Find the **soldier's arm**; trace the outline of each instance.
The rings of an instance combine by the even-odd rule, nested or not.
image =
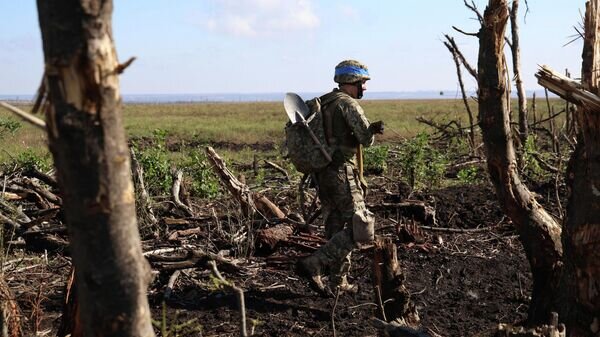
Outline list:
[[[359,142],[361,144],[365,146],[369,146],[373,144],[374,140],[374,136],[373,132],[369,128],[370,124],[366,117],[362,108],[359,104],[352,102],[344,102],[347,104],[343,104],[342,111],[345,120]]]

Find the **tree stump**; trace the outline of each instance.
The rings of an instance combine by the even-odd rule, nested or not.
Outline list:
[[[384,321],[397,323],[401,326],[416,328],[420,325],[420,319],[415,306],[410,299],[410,294],[405,285],[405,277],[401,268],[398,262],[396,245],[388,238],[383,239],[378,238],[375,243],[373,262],[373,268],[372,279],[375,292],[375,299],[379,306],[376,316]]]

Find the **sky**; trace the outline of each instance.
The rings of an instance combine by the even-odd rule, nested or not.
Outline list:
[[[368,65],[372,80],[368,82],[368,91],[435,91],[458,92],[456,70],[450,54],[442,42],[445,34],[454,36],[462,52],[474,67],[477,63],[478,39],[453,31],[452,25],[468,32],[478,32],[479,24],[473,13],[465,7],[462,0],[138,0],[114,0],[113,35],[120,60],[124,61],[135,55],[137,59],[121,76],[121,93],[127,94],[269,93],[274,92],[325,92],[334,87],[333,71],[336,64],[345,59],[356,59]],[[523,78],[526,90],[540,90],[533,76],[539,64],[546,64],[559,71],[567,69],[576,77],[580,75],[582,40],[566,45],[576,33],[574,27],[581,23],[585,5],[585,0],[528,0],[529,11],[525,17],[526,3],[521,0],[519,17]],[[35,0],[0,0],[0,95],[33,95],[40,84],[43,66],[43,53]],[[464,72],[467,90],[474,90],[477,84]],[[474,0],[482,13],[488,1]]]

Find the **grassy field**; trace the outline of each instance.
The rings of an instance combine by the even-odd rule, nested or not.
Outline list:
[[[130,138],[151,137],[158,132],[168,135],[169,139],[178,139],[196,144],[226,143],[231,144],[246,144],[269,143],[278,146],[283,141],[283,127],[288,119],[281,102],[251,102],[243,103],[125,104],[123,110],[126,130]],[[453,99],[438,99],[434,100],[381,100],[360,102],[371,121],[382,120],[386,123],[386,134],[379,138],[379,142],[397,142],[405,138],[409,138],[423,131],[431,131],[430,127],[418,122],[415,118],[420,116],[441,122],[459,119],[464,127],[468,125],[466,110],[461,100]],[[47,154],[44,132],[23,123],[21,128],[12,134],[4,134],[0,140],[0,160],[5,161],[15,157],[26,150],[39,155]],[[239,146],[234,150],[228,149],[230,155],[244,159],[252,157],[254,150]],[[538,101],[538,115],[547,116],[547,107],[544,101]],[[561,100],[551,99],[554,111],[559,111],[564,107]],[[18,120],[6,111],[0,109],[0,121],[8,119]],[[477,114],[477,104],[473,100],[470,105]],[[24,110],[30,108],[23,105]]]

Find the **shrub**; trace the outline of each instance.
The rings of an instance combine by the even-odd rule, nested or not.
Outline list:
[[[22,126],[23,125],[19,122],[9,118],[5,119],[4,118],[0,118],[0,139],[2,139],[7,135],[14,135]]]
[[[534,133],[528,136],[526,141],[523,147],[522,166],[522,171],[523,175],[533,180],[538,182],[547,180],[551,178],[550,173],[542,168],[538,160],[535,156],[539,157],[543,160],[547,161],[550,159],[548,153],[539,153],[537,146],[537,137]]]
[[[364,155],[364,168],[365,172],[370,172],[376,174],[380,174],[384,173],[387,168],[388,150],[389,150],[388,146],[383,145],[379,146],[374,146],[365,148]]]
[[[478,183],[480,180],[479,174],[479,170],[477,166],[470,166],[472,167],[465,168],[460,170],[457,174],[457,178],[460,183],[465,184],[471,184]]]
[[[442,182],[447,164],[447,157],[429,144],[429,135],[425,133],[421,133],[404,143],[400,148],[400,164],[403,173],[407,176],[409,183],[413,189],[419,189],[428,186],[439,186]]]
[[[204,152],[199,150],[192,150],[183,165],[183,170],[192,180],[190,193],[195,196],[203,198],[215,198],[219,193],[219,183],[217,178],[214,174]]]
[[[53,167],[52,162],[49,154],[43,155],[36,153],[32,148],[27,148],[25,151],[21,152],[8,163],[8,165],[13,167],[20,168],[26,170],[36,169],[42,171],[48,171]]]

